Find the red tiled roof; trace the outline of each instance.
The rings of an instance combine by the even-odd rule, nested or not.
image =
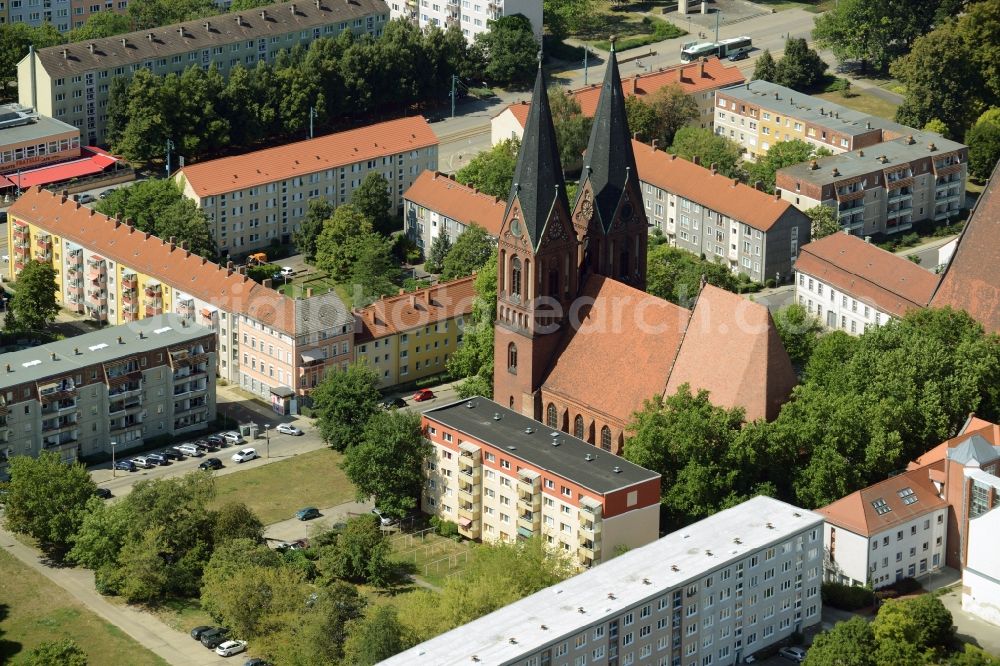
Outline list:
[[[364,309],[355,311],[357,325],[355,342],[359,343],[413,329],[460,316],[466,316],[471,313],[476,294],[474,287],[475,275],[411,292],[381,299]]]
[[[773,419],[797,382],[793,367],[767,308],[735,294],[707,284],[700,293],[678,353],[677,359],[666,383],[666,394],[673,394],[684,383],[690,384],[692,391],[707,390],[714,405],[727,408],[743,407],[746,420]]]
[[[514,117],[518,122],[522,129],[526,126],[528,114],[530,110],[530,102],[522,101],[508,105],[501,113],[509,110]],[[498,117],[501,114],[497,114]]]
[[[438,139],[425,119],[420,116],[412,116],[236,156],[223,158],[186,166],[179,172],[191,185],[200,198],[339,167],[374,158],[424,148],[438,143]]]
[[[587,281],[580,298],[593,300],[593,306],[580,311],[581,320],[577,331],[571,326],[544,383],[544,389],[592,406],[624,423],[628,423],[634,411],[642,409],[644,402],[661,393],[690,315],[688,310],[612,279],[593,274]]]
[[[803,216],[791,203],[733,180],[694,163],[637,141],[632,140],[639,180],[689,199],[766,233],[784,214]]]
[[[1000,425],[994,424],[986,420],[973,417],[962,432],[931,449],[907,465],[907,469],[911,470],[930,465],[945,460],[948,450],[957,446],[974,435],[979,435],[991,444],[996,446],[1000,445]]]
[[[504,217],[506,202],[481,192],[474,188],[461,184],[444,174],[428,170],[424,170],[404,194],[403,198],[466,225],[474,222],[488,231],[494,237],[498,236]]]
[[[795,270],[812,276],[859,300],[900,318],[909,310],[925,307],[930,300],[938,281],[937,276],[904,258],[881,249],[854,236],[843,233],[836,233],[804,245],[794,266]]]
[[[816,511],[826,517],[827,522],[865,537],[869,537],[900,524],[910,521],[930,511],[948,506],[947,501],[939,497],[926,468],[909,471],[846,496]],[[918,500],[910,504],[905,504],[899,494],[907,488],[911,489]],[[872,503],[882,499],[890,510],[879,515]]]
[[[987,332],[1000,333],[1000,190],[1000,167],[996,167],[959,239],[952,258],[930,302],[933,307],[949,306],[958,310],[963,310],[983,325]]]
[[[47,232],[61,237],[220,308],[227,311],[245,314],[274,328],[295,335],[294,301],[273,290],[178,247],[173,247],[165,241],[137,230],[133,227],[103,215],[62,196],[36,187],[26,192],[8,210],[11,217],[31,224]]]

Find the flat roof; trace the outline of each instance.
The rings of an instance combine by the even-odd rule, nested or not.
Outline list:
[[[0,389],[72,373],[81,368],[100,363],[110,362],[124,357],[186,342],[197,338],[216,335],[213,329],[185,321],[183,317],[173,314],[164,314],[123,325],[109,327],[89,333],[18,351],[0,355]]]
[[[509,455],[601,494],[607,493],[660,477],[658,473],[643,468],[581,440],[507,408],[489,399],[478,396],[426,411],[425,416],[445,426],[489,444]]]
[[[698,579],[712,571],[732,564],[800,532],[823,523],[823,516],[765,496],[758,496],[643,546],[629,551],[580,574],[411,648],[381,663],[390,666],[425,664],[437,666],[476,663],[495,665],[508,664],[568,638],[587,627]]]
[[[0,147],[28,141],[44,139],[55,135],[73,132],[79,135],[79,129],[62,121],[43,115],[35,115],[31,111],[34,120],[25,124],[0,128]],[[10,110],[12,105],[2,105],[0,109],[0,113]]]

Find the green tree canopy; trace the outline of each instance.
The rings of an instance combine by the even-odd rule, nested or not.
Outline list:
[[[337,451],[344,451],[357,443],[358,437],[370,419],[379,412],[380,394],[378,390],[379,376],[372,368],[361,364],[352,364],[344,371],[327,373],[321,382],[312,392],[313,407],[317,418],[317,424],[323,441]]]
[[[775,82],[777,77],[777,64],[772,55],[769,49],[765,49],[756,62],[752,80],[761,80],[771,82]]]
[[[817,240],[841,231],[842,227],[839,221],[837,213],[833,207],[820,204],[804,212],[811,219],[811,240]]]
[[[688,95],[679,84],[672,83],[658,89],[649,96],[645,103],[651,108],[656,118],[656,122],[651,139],[657,139],[660,145],[665,147],[671,145],[677,132],[684,126],[697,120],[699,116],[699,109],[694,96]]]
[[[790,141],[781,141],[772,145],[764,155],[758,157],[756,161],[747,166],[748,181],[753,184],[759,181],[764,189],[769,192],[773,192],[775,187],[775,177],[776,171],[782,168],[803,162],[811,158],[831,154],[826,148],[817,148],[799,139],[794,139]]]
[[[344,662],[358,666],[372,666],[410,647],[416,643],[399,619],[398,612],[393,606],[380,605],[373,607],[364,617],[351,621],[348,625],[348,633],[344,645]]]
[[[459,397],[465,398],[477,395],[492,397],[494,358],[494,327],[497,305],[496,295],[498,262],[497,251],[494,247],[489,257],[480,268],[474,283],[476,296],[470,316],[466,319],[463,331],[463,344],[449,356],[447,363],[448,371],[454,377],[465,378],[458,388]]]
[[[19,663],[29,666],[88,666],[87,655],[79,645],[72,639],[64,639],[57,641],[50,641],[44,642],[29,651]]]
[[[511,138],[494,145],[490,150],[479,153],[465,166],[455,174],[458,182],[474,187],[485,193],[498,198],[505,199],[510,195],[520,142],[517,138]]]
[[[796,303],[792,303],[774,312],[773,316],[774,322],[786,350],[793,364],[801,368],[807,363],[818,340],[823,331],[822,325],[817,318],[808,313],[805,307]]]
[[[283,630],[286,617],[297,617],[305,605],[310,592],[301,571],[294,567],[286,566],[263,566],[251,564],[235,570],[224,580],[208,576],[201,592],[201,600],[204,607],[217,620],[232,631],[234,635],[251,640],[270,635]]]
[[[722,264],[704,260],[685,250],[662,244],[651,246],[648,251],[647,291],[651,294],[686,307],[691,304],[699,292],[702,278],[708,283],[728,291],[737,292],[741,283],[740,278]]]
[[[306,261],[311,262],[316,261],[316,247],[317,241],[326,221],[333,216],[334,208],[327,200],[318,198],[310,200],[306,215],[300,223],[298,230],[293,232],[293,241],[298,251],[304,255]]]
[[[350,202],[357,208],[359,212],[370,220],[375,231],[384,234],[390,234],[398,225],[395,220],[389,184],[380,172],[370,171],[363,180],[358,188],[353,191]]]
[[[891,643],[910,643],[921,653],[935,649],[943,649],[949,647],[954,637],[954,631],[952,614],[936,596],[927,594],[905,599],[891,599],[884,602],[871,626],[875,638],[880,644]]]
[[[25,265],[17,277],[13,296],[9,302],[5,322],[5,328],[10,331],[44,331],[59,312],[59,305],[56,299],[57,288],[55,271],[49,263],[44,263],[31,259]]]
[[[219,14],[219,8],[210,0],[133,0],[128,4],[127,15],[132,21],[136,30],[144,30],[195,19]]]
[[[575,170],[582,164],[582,154],[586,151],[593,119],[583,115],[579,103],[576,98],[558,86],[549,87],[548,95],[561,163],[564,170]]]
[[[804,38],[789,38],[786,42],[784,54],[776,66],[774,83],[803,92],[808,92],[820,82],[828,67],[816,51],[810,48]]]
[[[55,26],[47,22],[35,28],[25,23],[17,22],[0,24],[0,84],[0,102],[15,101],[17,96],[16,88],[7,86],[7,82],[17,81],[17,63],[27,55],[29,50],[29,45],[34,45],[36,51],[43,48],[64,43],[66,39]]]
[[[555,39],[560,40],[571,34],[577,34],[591,27],[595,19],[595,0],[543,0],[543,12],[545,24],[551,34]]]
[[[871,626],[867,620],[859,616],[854,616],[850,620],[837,622],[832,629],[817,634],[808,652],[803,666],[876,666],[875,660],[876,642]]]
[[[496,243],[491,235],[482,227],[473,221],[458,237],[445,257],[443,264],[442,279],[449,280],[470,275],[482,267],[490,258]]]
[[[107,11],[90,14],[82,27],[72,29],[69,34],[69,41],[76,42],[99,39],[129,32],[133,29],[130,19],[125,15]]]
[[[37,540],[43,551],[50,557],[61,560],[68,550],[88,511],[88,501],[93,498],[97,487],[83,465],[78,463],[65,464],[58,453],[42,451],[38,457],[15,456],[10,459],[8,469],[10,477],[5,500],[5,525],[11,531],[29,536]]]
[[[355,290],[354,303],[361,306],[376,299],[380,296],[395,292],[401,280],[401,274],[393,255],[393,240],[374,230],[370,219],[351,203],[338,207],[331,218],[325,221],[316,242],[316,264],[340,283],[349,285]]]
[[[393,572],[394,566],[390,559],[391,548],[386,534],[382,532],[379,520],[376,516],[369,514],[350,518],[342,529],[338,531],[335,542],[320,549],[320,570],[330,578],[370,584],[380,587],[387,586]]]
[[[367,420],[359,441],[347,449],[343,465],[347,477],[355,486],[359,500],[373,499],[381,511],[392,516],[401,517],[418,506],[421,486],[424,480],[422,469],[430,448],[424,439],[419,414],[398,410],[378,411]]]
[[[213,527],[213,541],[216,545],[236,539],[247,539],[257,542],[263,542],[263,524],[255,512],[242,502],[227,502],[213,513],[214,522]]]
[[[965,136],[965,142],[969,147],[968,167],[970,175],[980,180],[985,180],[989,177],[1000,158],[1000,108],[994,107],[982,114],[977,121],[968,131]]]
[[[628,95],[625,99],[625,105],[629,128],[633,133],[638,135],[641,140],[651,143],[655,138],[659,143],[658,132],[658,117],[654,109],[641,98],[635,95]]]
[[[452,247],[449,237],[447,233],[441,232],[432,240],[424,267],[427,272],[435,274],[439,274],[443,271],[444,261],[448,253]]]
[[[285,635],[274,638],[275,649],[267,653],[275,663],[300,664],[336,664],[351,663],[342,661],[348,623],[363,616],[366,600],[354,585],[341,581],[336,581],[317,589],[309,612],[300,614],[295,624],[287,629]]]
[[[488,22],[489,30],[476,34],[472,49],[472,57],[483,64],[482,74],[490,82],[503,86],[514,84],[527,84],[531,82],[538,67],[537,55],[540,47],[534,36],[530,20],[521,14],[512,14]]]
[[[741,157],[743,150],[741,146],[733,141],[722,136],[714,134],[710,129],[687,126],[679,129],[675,135],[673,143],[669,151],[691,162],[697,156],[702,166],[709,167],[714,163],[719,173],[729,178],[739,179],[744,175]]]

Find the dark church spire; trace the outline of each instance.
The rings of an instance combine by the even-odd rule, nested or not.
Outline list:
[[[617,208],[622,197],[627,179],[637,179],[635,161],[627,119],[624,97],[613,40],[612,46],[589,141],[580,182],[580,192],[584,192],[584,187],[589,179],[595,200],[594,211],[606,231],[610,228]]]
[[[540,60],[530,108],[519,153],[508,203],[508,211],[517,198],[522,212],[524,228],[531,240],[532,247],[537,249],[547,221],[554,206],[561,200],[563,204],[560,210],[569,210],[562,170],[550,108]]]

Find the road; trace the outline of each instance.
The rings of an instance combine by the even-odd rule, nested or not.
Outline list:
[[[952,241],[957,236],[950,236],[941,238],[933,238],[925,243],[913,248],[904,249],[897,252],[900,256],[909,257],[914,255],[920,259],[919,265],[929,271],[934,272],[938,265],[938,251],[944,245]]]
[[[269,525],[265,528],[264,536],[269,545],[274,546],[283,542],[288,542],[307,537],[311,537],[315,534],[328,530],[335,524],[344,522],[352,516],[367,514],[375,507],[372,502],[348,502],[334,507],[320,508],[321,517],[308,521],[301,521],[296,518],[292,518]]]

